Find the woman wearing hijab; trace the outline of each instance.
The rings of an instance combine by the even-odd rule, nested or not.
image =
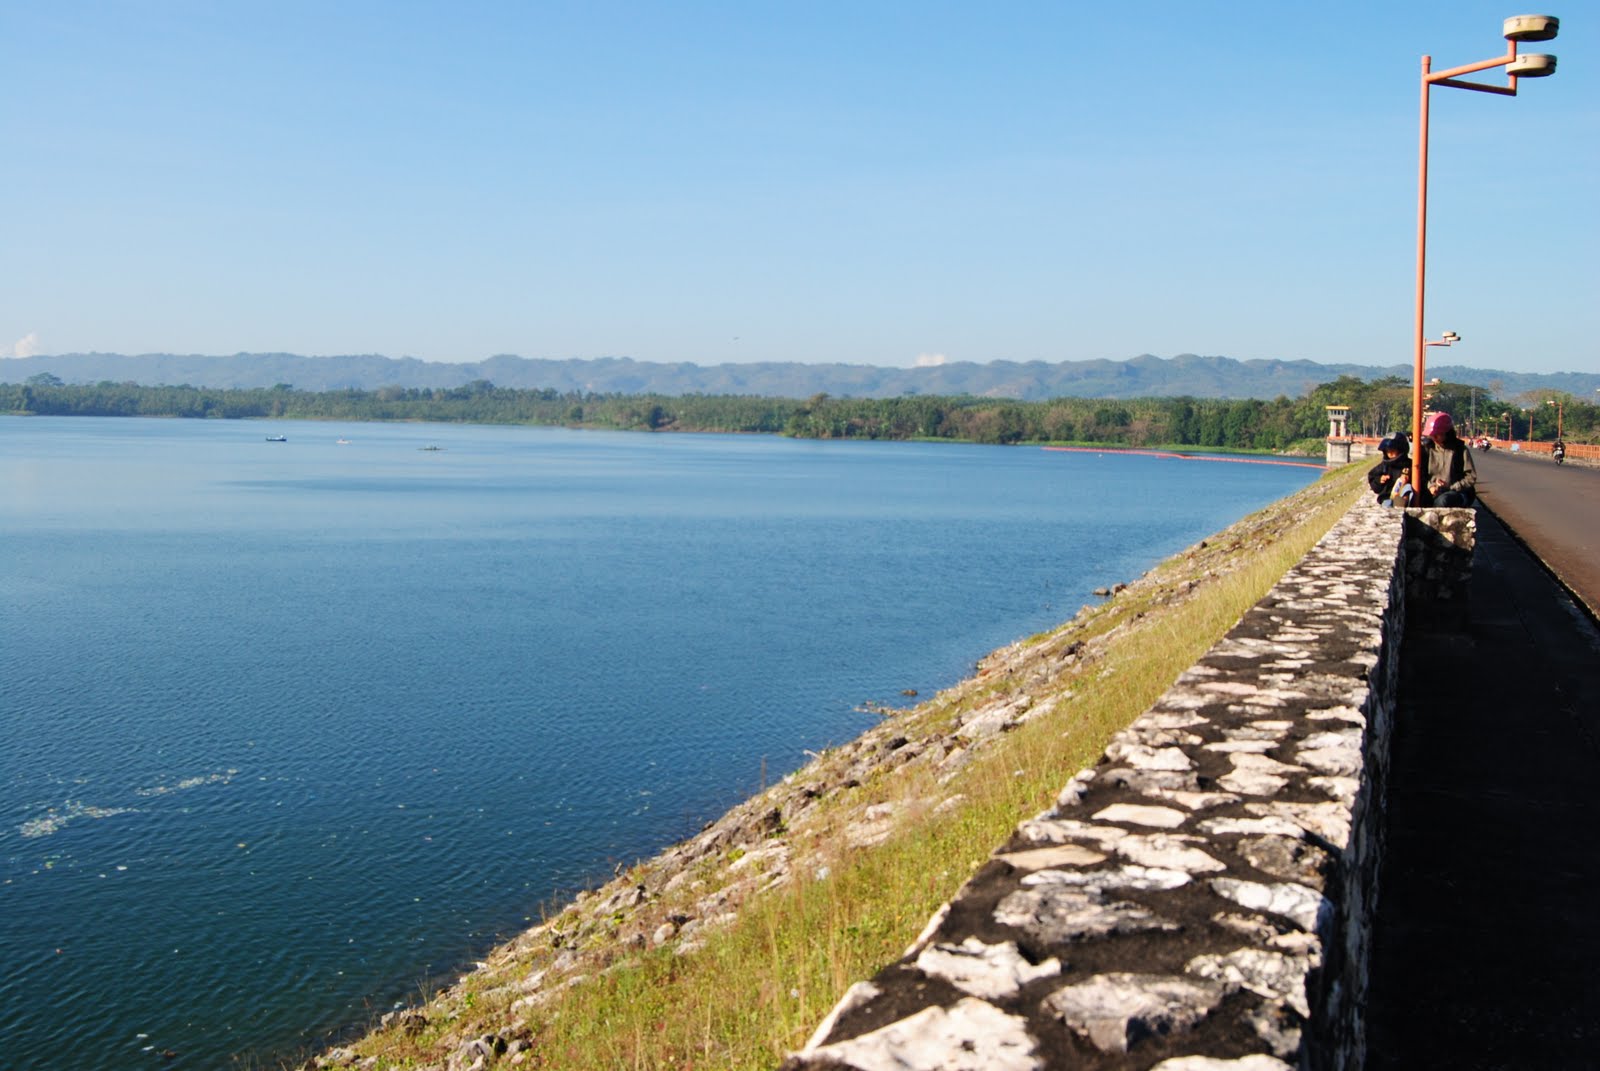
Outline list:
[[[1443,507],[1471,507],[1475,501],[1475,468],[1468,445],[1456,434],[1452,419],[1448,413],[1430,413],[1423,425],[1423,438],[1420,444],[1420,457],[1422,504]]]

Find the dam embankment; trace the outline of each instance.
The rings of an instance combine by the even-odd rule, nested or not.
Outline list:
[[[1382,511],[1363,501],[1215,647],[1109,747],[1101,762],[1071,779],[1054,807],[1026,823],[932,921],[899,962],[852,988],[785,1071],[888,1067],[1155,1068],[1159,1071],[1285,1071],[1289,1068],[1591,1067],[1600,1049],[1600,1011],[1590,969],[1600,935],[1590,904],[1600,868],[1587,844],[1600,812],[1592,791],[1600,678],[1600,633],[1572,599],[1489,511]]]
[[[787,1071],[903,1066],[996,1068],[1117,1067],[1188,1071],[1221,1059],[1240,1071],[1361,1066],[1367,1046],[1366,1011],[1401,649],[1409,625],[1457,629],[1466,617],[1474,526],[1473,510],[1391,511],[1363,499],[1231,631],[1109,746],[1100,762],[1070,779],[1053,807],[1018,826],[1011,839],[937,915],[900,961],[849,991]]]
[[[902,958],[849,991],[788,1068],[1151,1068],[1190,1071],[1379,1066],[1584,1066],[1595,1036],[1593,990],[1580,968],[1597,945],[1579,906],[1595,875],[1583,852],[1594,809],[1580,790],[1596,756],[1582,704],[1600,688],[1593,630],[1558,636],[1560,589],[1533,585],[1541,571],[1486,513],[1480,543],[1473,510],[1393,513],[1360,496],[1322,540],[1059,795],[1054,805],[1024,822],[931,919]],[[634,970],[629,959],[688,956],[745,923],[758,896],[821,886],[827,869],[910,828],[924,837],[963,796],[961,777],[984,747],[1071,719],[1082,694],[1120,679],[1114,651],[1153,642],[1147,623],[1271,543],[1271,518],[1228,529],[1055,632],[994,653],[971,681],[884,723],[520,937],[435,1003],[389,1016],[386,1031],[416,1037],[415,1058],[391,1065],[464,1069],[541,1063],[542,1032],[566,991]],[[1491,712],[1520,684],[1528,701],[1527,734],[1510,747]],[[901,775],[920,776],[922,797],[887,801],[882,787]],[[360,1067],[373,1048],[329,1052],[316,1066]],[[1504,1055],[1542,1031],[1531,1062]],[[502,1009],[492,1018],[470,1016],[475,1001]],[[766,994],[764,1009],[787,1009],[781,994]]]

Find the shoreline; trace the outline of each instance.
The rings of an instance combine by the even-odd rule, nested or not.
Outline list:
[[[1285,536],[1310,503],[1338,495],[1355,480],[1322,479],[1170,557],[1064,623],[991,652],[978,662],[977,673],[907,709],[884,709],[882,720],[845,745],[823,752],[776,784],[742,802],[692,836],[626,868],[599,888],[584,891],[490,953],[429,1000],[384,1015],[303,1064],[307,1068],[424,1067],[514,1066],[536,1058],[540,1024],[559,1018],[562,1002],[616,972],[634,970],[639,962],[691,959],[738,929],[766,898],[788,894],[798,886],[824,883],[846,858],[892,846],[905,829],[956,812],[966,798],[962,779],[1009,739],[1068,714],[1080,689],[1104,676],[1167,616],[1228,575],[1250,568],[1259,550]],[[898,779],[920,785],[910,798],[885,798],[883,786]]]
[[[766,430],[613,427],[512,421],[433,420],[418,418],[362,418],[343,416],[196,416],[174,414],[37,413],[28,411],[0,411],[0,417],[33,418],[162,420],[213,422],[273,422],[278,423],[384,425],[501,428],[538,428],[573,432],[660,435],[719,435],[767,437],[807,442],[915,443],[1032,448],[1057,452],[1111,453],[1172,459],[1207,461],[1261,459],[1255,463],[1326,469],[1325,462],[1267,460],[1278,458],[1315,458],[1317,453],[1306,451],[1167,443],[1139,445],[1083,440],[1021,440],[1010,442],[993,442],[964,438],[929,436],[882,437],[793,435],[787,432]]]

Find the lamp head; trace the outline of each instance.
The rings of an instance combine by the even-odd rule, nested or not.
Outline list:
[[[1460,341],[1460,336],[1456,333],[1452,331],[1447,331],[1442,334],[1442,339],[1448,343],[1452,343],[1456,341]]]
[[[1559,20],[1556,16],[1540,15],[1519,15],[1505,19],[1503,25],[1503,36],[1509,41],[1544,41],[1554,39],[1557,35],[1559,28]]]
[[[1509,75],[1524,78],[1544,77],[1556,73],[1557,57],[1549,54],[1530,53],[1521,55],[1507,65],[1506,70]]]

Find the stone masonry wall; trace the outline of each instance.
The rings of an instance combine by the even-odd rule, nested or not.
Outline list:
[[[1399,650],[1411,598],[1444,625],[1464,619],[1473,533],[1472,510],[1390,510],[1363,496],[1316,548],[1135,723],[1115,737],[1099,764],[1072,777],[1051,809],[1024,823],[931,922],[900,961],[850,989],[785,1071],[911,1068],[1004,1071],[1056,1068],[1155,1068],[1164,1071],[1356,1068],[1365,1060],[1364,1000]]]
[[[1452,508],[1406,509],[1405,540],[1407,623],[1413,628],[1457,630],[1464,626],[1470,612],[1471,568],[1475,537],[1475,514],[1472,509]]]

